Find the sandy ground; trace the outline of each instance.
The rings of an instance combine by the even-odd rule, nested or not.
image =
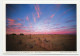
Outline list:
[[[56,35],[44,34],[46,35],[41,34],[38,34],[34,35],[6,35],[6,51],[76,51],[76,45],[77,47],[76,42],[76,35]]]

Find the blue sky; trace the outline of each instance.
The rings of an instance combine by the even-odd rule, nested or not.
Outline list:
[[[76,34],[76,4],[7,4],[6,7],[6,28],[7,34],[11,34],[14,33],[18,34],[22,33],[27,34]]]

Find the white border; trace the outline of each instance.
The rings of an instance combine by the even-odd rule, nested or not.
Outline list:
[[[79,28],[79,24],[78,26],[79,20],[79,11],[78,13],[79,9],[79,2],[77,1],[72,1],[74,2],[70,1],[3,1],[3,48],[4,46],[3,53],[6,54],[79,54],[79,45],[78,47],[79,43],[79,34],[80,34],[78,30],[77,31],[77,51],[6,51],[6,22],[5,24],[6,20],[6,13],[5,15],[6,11],[6,6],[4,5],[9,4],[77,4],[77,30]]]

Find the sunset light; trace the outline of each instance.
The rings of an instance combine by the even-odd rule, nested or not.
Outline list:
[[[6,28],[7,34],[13,34],[11,33],[20,34],[20,33],[27,34],[76,34],[76,11],[75,6],[76,8],[75,4],[69,5],[71,4],[7,4],[6,7],[6,21],[7,23]]]

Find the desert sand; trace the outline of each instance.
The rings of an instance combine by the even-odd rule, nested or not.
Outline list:
[[[76,35],[67,35],[69,34],[64,35],[54,34],[55,35],[51,34],[34,34],[30,35],[6,35],[6,51],[76,51],[76,45],[77,47],[76,42]]]

